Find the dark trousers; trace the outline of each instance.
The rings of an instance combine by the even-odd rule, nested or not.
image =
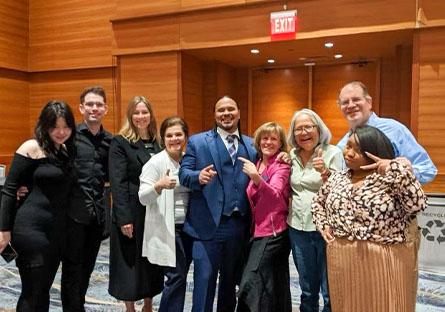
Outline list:
[[[252,240],[249,256],[241,281],[239,292],[237,312],[290,312],[292,309],[290,288],[289,265],[290,241],[287,230],[275,236],[261,237]]]
[[[234,311],[236,304],[236,297],[235,290],[240,263],[239,259],[242,258],[243,247],[245,246],[246,230],[249,225],[246,219],[240,216],[232,217],[223,216],[214,236],[211,240],[205,240],[193,239],[192,248],[192,254],[194,266],[194,280],[193,303],[192,312],[213,311],[213,304],[216,288],[216,282],[219,272],[219,279],[217,309],[218,312]]]
[[[176,268],[165,268],[165,275],[167,278],[164,287],[159,308],[159,312],[182,312],[184,308],[185,295],[187,283],[187,276],[191,260],[191,237],[190,237],[182,231],[182,225],[177,225],[175,234],[176,250]]]
[[[300,311],[305,312],[310,312],[319,311],[319,295],[320,289],[322,294],[324,302],[323,312],[331,312],[328,290],[328,285],[326,259],[326,245],[320,233],[316,231],[311,231],[307,232],[289,228],[289,233],[293,257],[299,276],[299,282],[302,293],[301,300]]]
[[[60,254],[56,253],[53,253],[43,256],[43,265],[33,266],[25,265],[17,263],[21,280],[22,290],[17,305],[17,311],[22,312],[32,312],[49,311],[49,305],[50,297],[49,295],[51,286],[54,280],[60,261]]]
[[[91,274],[93,272],[96,260],[99,250],[102,238],[102,227],[95,223],[88,225],[81,224],[69,219],[67,223],[66,252],[62,266],[62,274],[61,289],[62,303],[64,311],[84,311],[85,296],[87,291]]]

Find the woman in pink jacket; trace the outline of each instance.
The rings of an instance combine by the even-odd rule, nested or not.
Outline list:
[[[241,281],[238,302],[238,311],[291,311],[291,299],[289,283],[289,269],[288,260],[290,252],[290,244],[287,231],[287,222],[289,195],[289,185],[290,165],[277,161],[276,157],[282,151],[287,151],[285,134],[281,126],[273,122],[269,122],[259,127],[254,134],[254,143],[260,159],[254,164],[245,158],[238,158],[244,163],[243,170],[251,179],[247,189],[247,194],[251,205],[254,230],[250,253]]]

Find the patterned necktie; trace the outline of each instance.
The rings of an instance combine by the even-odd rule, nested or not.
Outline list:
[[[233,165],[234,164],[236,160],[236,152],[237,154],[235,143],[235,139],[238,137],[235,135],[228,135],[226,139],[229,144],[228,147],[228,151],[230,156],[232,160]]]

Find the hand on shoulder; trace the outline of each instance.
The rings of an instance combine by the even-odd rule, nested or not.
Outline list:
[[[29,158],[36,159],[42,158],[46,157],[44,152],[35,139],[31,139],[26,141],[17,149],[16,153]]]

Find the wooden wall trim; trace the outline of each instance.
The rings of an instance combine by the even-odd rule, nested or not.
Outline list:
[[[418,118],[419,92],[420,70],[420,36],[419,32],[415,31],[413,35],[413,46],[412,67],[412,71],[411,104],[411,118],[410,127],[411,131],[416,138],[418,134],[418,124],[419,122]]]
[[[380,109],[381,97],[381,61],[382,60],[378,59],[374,61],[376,65],[376,69],[375,74],[376,74],[375,83],[375,94],[373,103],[372,107],[374,112],[378,115],[380,114]]]
[[[27,73],[33,74],[49,72],[56,72],[54,73],[67,71],[86,70],[91,70],[98,69],[96,70],[111,68],[118,66],[112,62],[115,62],[113,61],[109,64],[98,64],[94,65],[76,66],[62,67],[53,69],[49,68],[45,69],[44,68],[40,69],[30,69]]]
[[[253,124],[253,103],[252,99],[253,95],[253,82],[252,75],[253,69],[248,69],[248,90],[247,109],[247,132],[249,133],[253,133],[253,128],[252,130]]]
[[[276,2],[281,2],[281,0],[247,0],[243,3],[222,3],[202,5],[203,6],[171,8],[163,10],[156,13],[146,13],[142,12],[134,13],[134,11],[130,13],[122,13],[118,12],[109,20],[112,22],[118,22],[139,19],[147,18],[164,17],[166,16],[173,17],[190,13],[210,11],[213,10],[232,9],[236,9],[242,7],[252,6],[256,6]]]

